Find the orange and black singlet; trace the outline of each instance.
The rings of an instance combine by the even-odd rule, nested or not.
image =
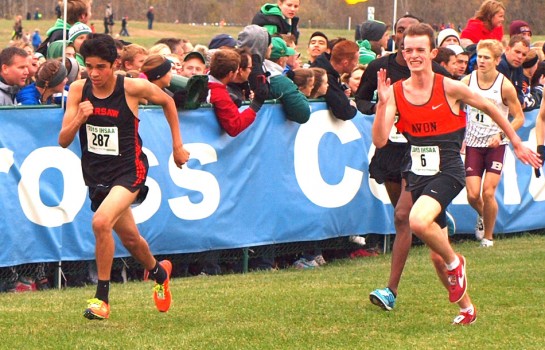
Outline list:
[[[443,84],[444,76],[435,73],[431,97],[427,102],[421,105],[414,105],[405,98],[402,81],[395,82],[393,87],[396,104],[399,115],[399,119],[396,125],[397,129],[406,137],[410,145],[411,159],[411,166],[409,174],[409,190],[424,186],[434,175],[441,174],[453,177],[463,185],[465,184],[465,172],[462,160],[460,155],[460,151],[464,137],[466,122],[465,113],[461,110],[459,114],[453,113],[447,99]]]

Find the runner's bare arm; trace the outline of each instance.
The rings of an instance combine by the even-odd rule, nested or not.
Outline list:
[[[68,96],[66,110],[64,114],[61,130],[59,134],[58,141],[59,145],[64,148],[68,147],[73,141],[81,126],[93,112],[93,105],[88,101],[81,102],[82,91],[85,80],[80,80],[71,84]]]
[[[156,85],[142,79],[131,79],[125,85],[127,92],[132,95],[138,100],[142,98],[146,98],[150,104],[153,104],[162,106],[164,113],[171,130],[173,153],[173,157],[176,164],[179,167],[186,163],[189,157],[189,152],[184,148],[179,124],[178,113],[173,99],[169,96]]]
[[[485,98],[473,91],[466,85],[458,81],[446,79],[445,82],[445,88],[446,94],[450,97],[479,109],[491,117],[502,130],[510,140],[513,146],[516,155],[524,164],[528,164],[535,168],[541,167],[542,161],[537,153],[524,146],[521,140],[507,119],[503,118],[500,112],[496,106]]]
[[[523,110],[521,105],[518,99],[517,93],[514,86],[509,80],[504,78],[502,86],[502,94],[504,101],[504,103],[508,106],[510,115],[513,116],[513,120],[511,121],[511,125],[515,131],[522,127],[525,119]]]

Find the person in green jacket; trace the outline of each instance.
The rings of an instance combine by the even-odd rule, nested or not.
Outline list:
[[[268,100],[273,99],[280,100],[287,119],[302,124],[308,121],[311,113],[309,103],[307,99],[300,91],[293,81],[282,73],[284,68],[269,60],[272,50],[280,50],[289,51],[285,43],[281,38],[277,46],[282,46],[282,48],[273,49],[270,36],[262,27],[255,25],[248,25],[239,33],[237,47],[247,47],[252,54],[252,61],[255,68],[257,62],[263,62],[262,66],[263,70],[268,77],[269,85],[269,89]]]
[[[300,5],[300,0],[277,0],[277,4],[272,4],[268,3],[262,6],[259,12],[254,17],[251,24],[256,24],[267,29],[270,35],[281,34],[294,34],[297,43],[299,36],[299,32],[297,26],[300,18],[296,16]]]

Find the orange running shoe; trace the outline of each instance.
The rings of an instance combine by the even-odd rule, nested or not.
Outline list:
[[[92,320],[96,319],[97,320],[109,319],[110,309],[109,305],[105,302],[97,298],[93,298],[88,300],[88,306],[83,315],[88,319]]]
[[[171,306],[172,296],[169,288],[170,274],[171,276],[172,266],[171,262],[167,260],[164,260],[159,263],[165,270],[167,274],[167,277],[163,284],[155,283],[155,286],[153,288],[153,298],[157,309],[161,312],[167,312]]]

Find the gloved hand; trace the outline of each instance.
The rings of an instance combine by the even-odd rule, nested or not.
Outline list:
[[[544,161],[545,159],[545,146],[543,145],[538,145],[537,148],[537,152],[539,155],[542,161]],[[540,178],[541,173],[539,168],[536,168],[534,169],[536,177]]]
[[[183,89],[175,92],[174,91],[173,98],[177,109],[185,109],[185,105],[187,101],[188,95],[187,90]]]
[[[254,93],[254,101],[263,103],[268,97],[269,93],[269,84],[267,80],[267,73],[264,71],[261,57],[256,54],[252,54],[252,70],[250,74],[248,79],[250,88]]]

